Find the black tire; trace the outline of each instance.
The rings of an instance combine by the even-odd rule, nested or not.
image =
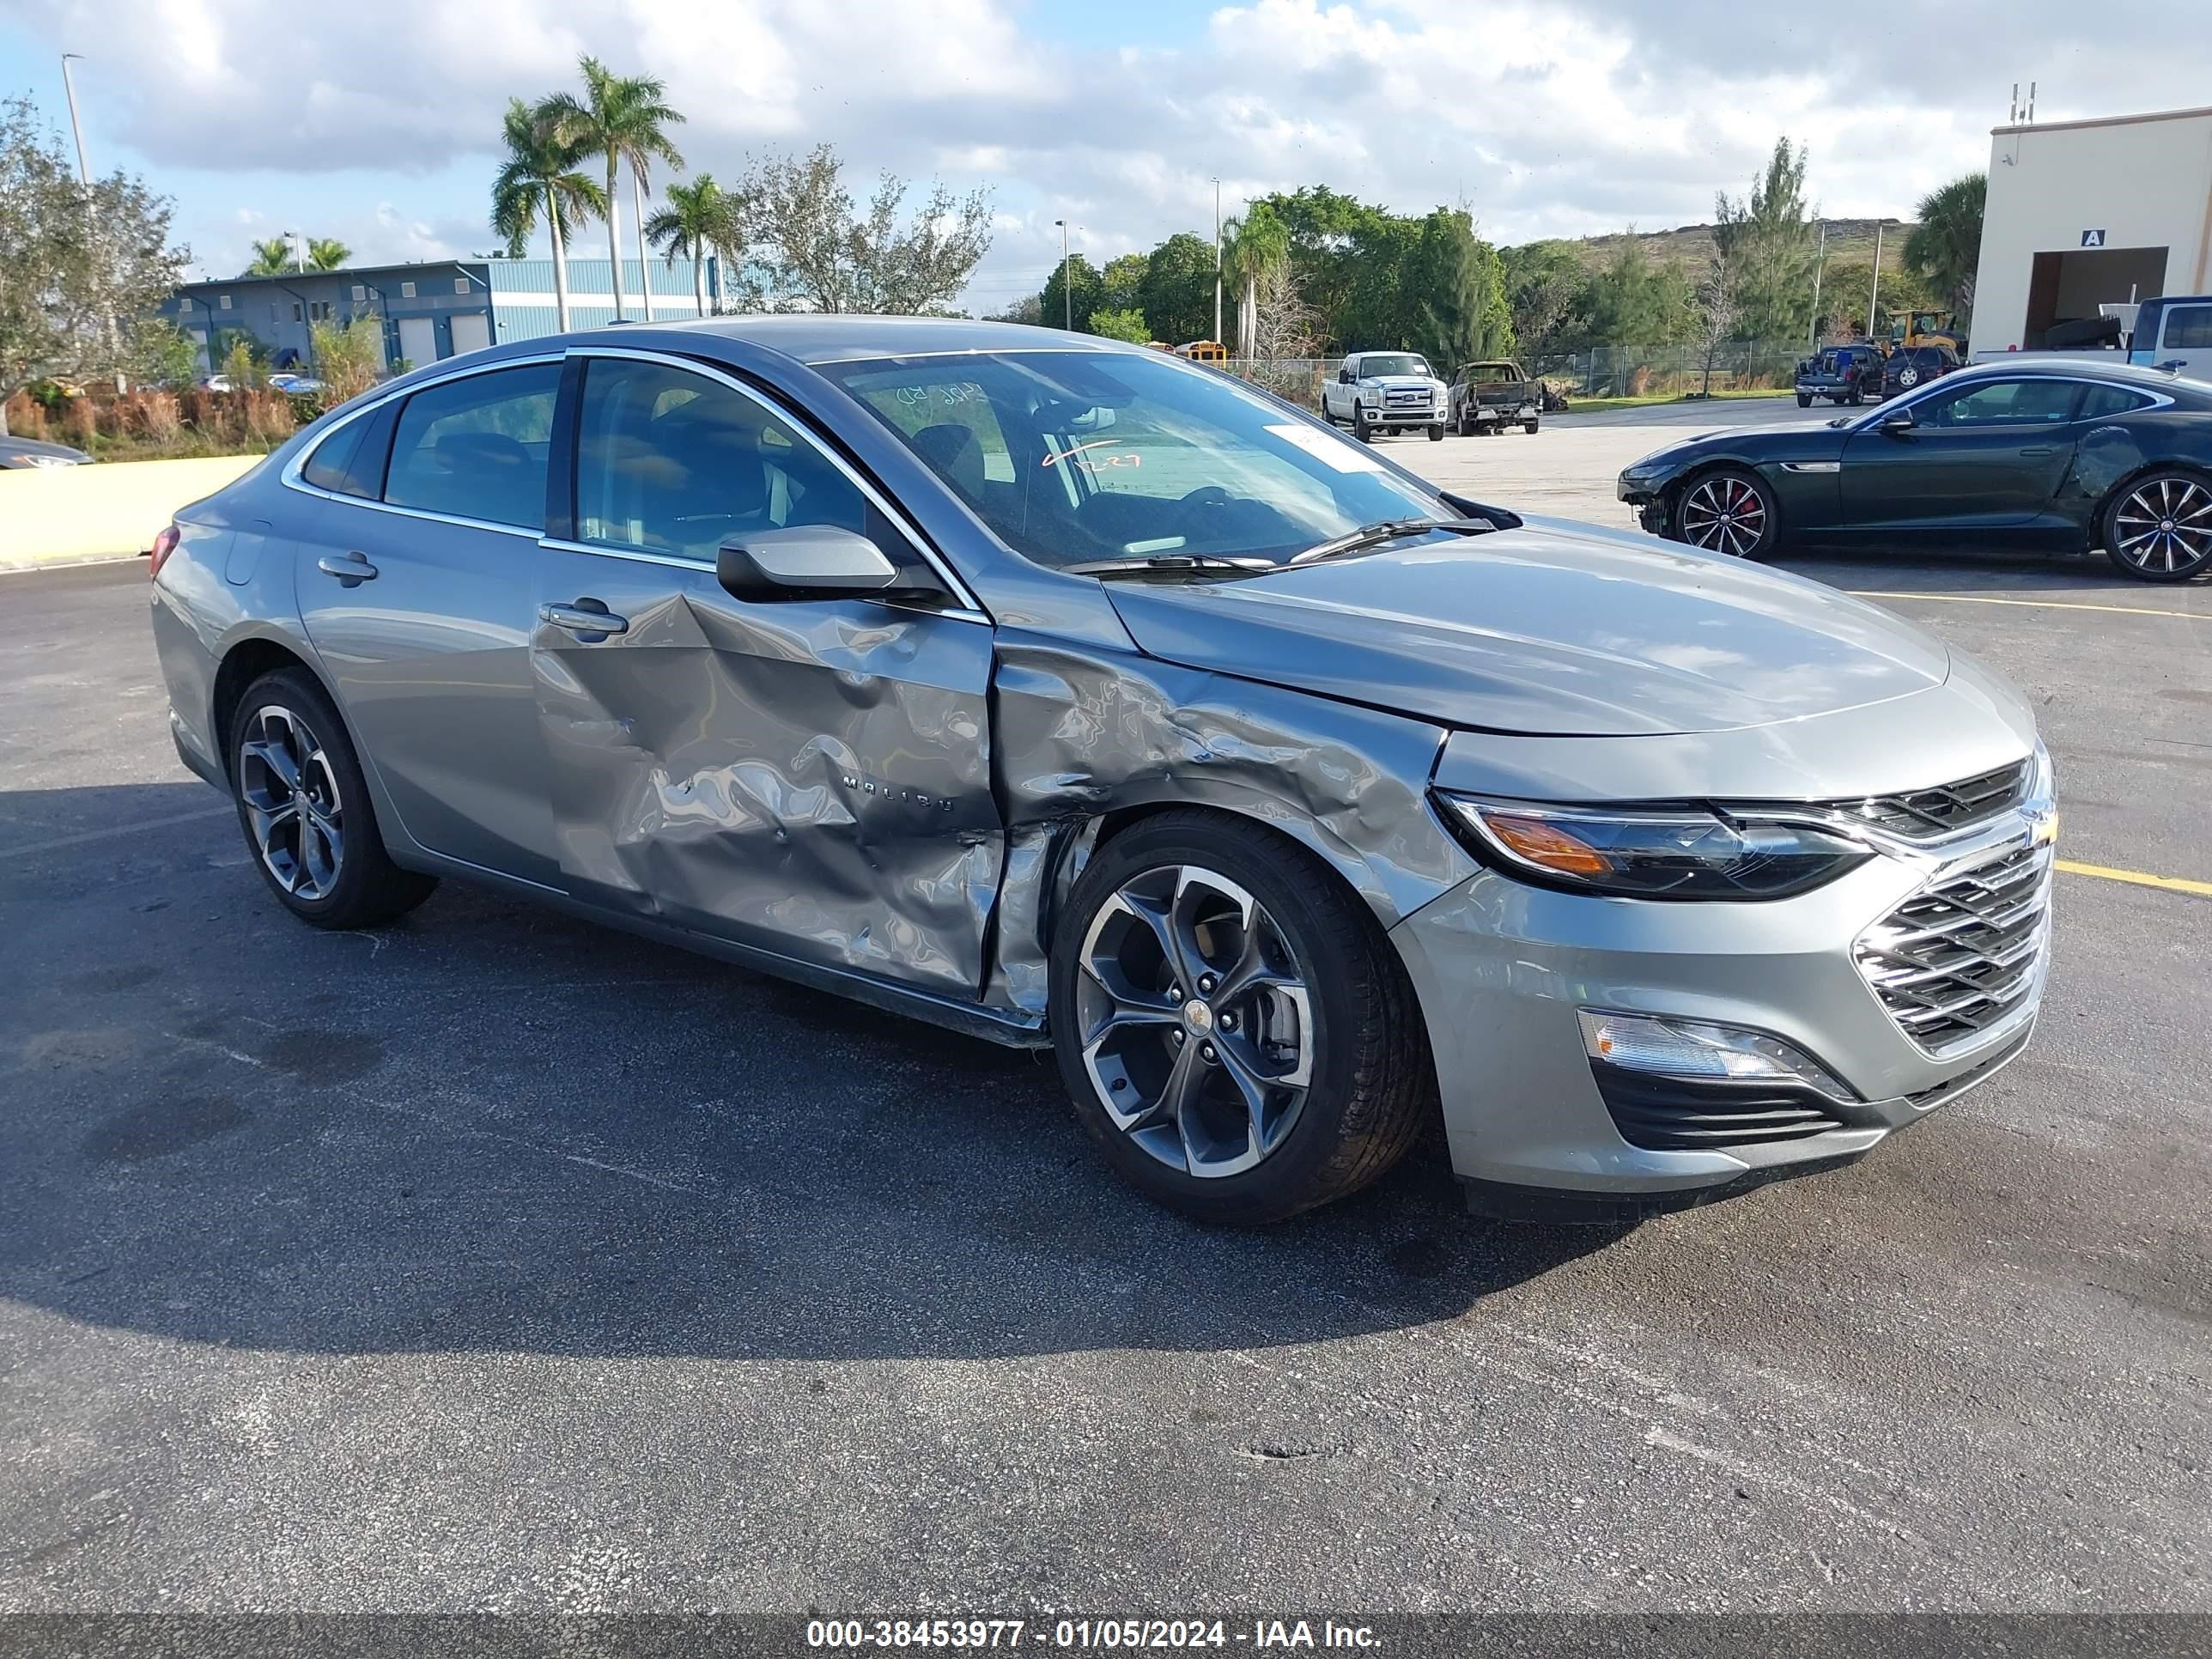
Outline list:
[[[1796,399],[1797,406],[1802,409],[1809,408],[1813,401],[1813,398],[1810,394],[1800,392],[1796,394]]]
[[[1353,435],[1357,441],[1364,443],[1374,442],[1373,428],[1363,408],[1356,404],[1352,416],[1352,428]]]
[[[1470,410],[1463,407],[1458,418],[1457,429],[1461,436],[1471,436],[1475,434],[1477,428]]]
[[[1843,400],[1848,406],[1857,407],[1863,403],[1863,392],[1856,384],[1846,394]]]
[[[1772,490],[1754,473],[1738,466],[1722,466],[1693,475],[1680,486],[1667,506],[1668,538],[1730,556],[1760,562],[1771,556],[1778,547],[1782,525]],[[1755,520],[1742,493],[1746,490],[1756,502]],[[1729,515],[1723,523],[1717,524],[1717,513],[1724,507]]]
[[[1153,1200],[1204,1221],[1240,1225],[1270,1224],[1350,1194],[1382,1175],[1405,1152],[1435,1111],[1435,1079],[1420,1010],[1409,981],[1370,910],[1312,853],[1250,822],[1206,809],[1163,812],[1110,841],[1090,860],[1056,927],[1049,971],[1054,1052],[1078,1115],[1117,1172]],[[1152,996],[1168,969],[1154,934],[1125,919],[1135,914],[1111,902],[1133,884],[1163,882],[1182,904],[1177,867],[1228,880],[1254,900],[1303,987],[1310,1018],[1297,1023],[1310,1080],[1273,1144],[1249,1167],[1202,1176],[1141,1143],[1139,1129],[1118,1127],[1086,1058],[1086,1043],[1103,1032],[1104,983],[1083,967],[1085,951],[1119,925],[1135,940],[1115,958]],[[1165,1101],[1184,1047],[1234,1030],[1233,1010],[1207,1015],[1208,1024],[1127,1027],[1128,1050],[1101,1051],[1100,1068],[1128,1084],[1133,1117],[1147,1104],[1146,1076],[1158,1079],[1159,1101]],[[1231,1099],[1225,1121],[1231,1136],[1244,1135],[1242,1100],[1225,1061],[1190,1059],[1191,1072]],[[1170,1148],[1192,1146],[1188,1133],[1169,1137],[1162,1122],[1151,1131]],[[1204,923],[1218,943],[1222,922]]]
[[[1445,434],[1445,427],[1441,423],[1433,423],[1427,429],[1427,434],[1430,441],[1442,441]]]
[[[2100,511],[2098,522],[2100,543],[2112,562],[2130,579],[2159,584],[2191,580],[2212,573],[2212,474],[2181,465],[2165,465],[2131,478],[2114,491]]]
[[[392,861],[383,843],[362,769],[343,721],[317,680],[296,666],[265,674],[250,686],[234,712],[225,752],[240,823],[256,868],[286,908],[313,926],[338,931],[373,927],[389,921],[420,905],[436,887],[436,878],[401,868]],[[287,764],[301,787],[284,781]]]
[[[1540,431],[1540,421],[1531,420],[1522,422],[1524,433],[1529,435],[1535,435]]]

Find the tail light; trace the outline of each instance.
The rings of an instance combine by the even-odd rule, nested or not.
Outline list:
[[[149,579],[157,578],[164,564],[179,544],[180,538],[179,528],[173,523],[161,529],[154,540],[149,553]]]

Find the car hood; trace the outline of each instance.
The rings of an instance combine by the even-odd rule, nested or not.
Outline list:
[[[1888,613],[1813,582],[1650,538],[1538,520],[1516,530],[1408,547],[1228,582],[1115,584],[1109,591],[1127,629],[1142,650],[1164,660],[1381,707],[1462,728],[1527,734],[1627,736],[1724,731],[1822,714],[1911,695],[1945,682],[1952,665],[1942,643]]]
[[[1418,389],[1432,388],[1437,382],[1430,378],[1414,375],[1361,376],[1359,385],[1377,386],[1384,390]]]

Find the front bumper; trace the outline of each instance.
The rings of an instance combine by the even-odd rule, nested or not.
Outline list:
[[[1406,918],[1391,933],[1423,1007],[1436,1063],[1453,1164],[1479,1208],[1509,1213],[1555,1213],[1561,1201],[1581,1210],[1635,1214],[1701,1201],[1758,1182],[1854,1159],[1991,1075],[2020,1052],[2034,1022],[2049,963],[2048,910],[2024,996],[1988,1029],[1936,1055],[1910,1037],[1863,974],[1854,952],[1860,938],[1917,893],[2032,839],[2033,828],[2012,816],[1922,855],[1877,857],[1825,886],[1790,900],[1748,903],[1674,903],[1590,896],[1540,889],[1488,870]],[[1850,1087],[1859,1098],[1831,1103],[1812,1131],[1779,1139],[1717,1133],[1712,1085],[1668,1087],[1652,1079],[1601,1078],[1585,1050],[1577,1014],[1584,1008],[1694,1019],[1771,1035],[1803,1051]],[[1669,1121],[1706,1126],[1687,1139],[1664,1132]]]
[[[1415,404],[1382,405],[1363,403],[1358,407],[1361,416],[1369,425],[1409,426],[1425,426],[1442,422],[1445,416],[1442,406],[1431,402]]]

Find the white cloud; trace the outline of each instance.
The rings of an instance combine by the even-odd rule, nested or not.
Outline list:
[[[1078,50],[1052,40],[1053,17],[1018,0],[908,0],[841,7],[811,0],[738,0],[690,8],[659,0],[383,0],[373,8],[318,5],[306,20],[296,0],[142,0],[130,30],[114,29],[112,0],[0,0],[0,12],[52,39],[101,39],[100,71],[118,85],[160,86],[163,95],[106,112],[113,134],[161,167],[331,176],[392,212],[347,209],[328,229],[373,258],[441,258],[487,244],[477,188],[456,185],[489,160],[505,100],[571,84],[579,52],[661,76],[690,122],[675,135],[693,167],[732,176],[759,149],[834,142],[865,183],[877,168],[994,188],[999,238],[974,297],[990,305],[1042,280],[1059,255],[1059,216],[1082,227],[1070,240],[1096,260],[1211,223],[1215,177],[1232,215],[1247,196],[1317,182],[1409,212],[1465,198],[1490,235],[1503,241],[1705,220],[1716,190],[1741,191],[1779,134],[1810,143],[1812,191],[1831,214],[1905,213],[1925,189],[1984,161],[2013,76],[2039,76],[2044,118],[2194,102],[2199,53],[2139,50],[2163,38],[2195,39],[2203,0],[1923,0],[1908,18],[1842,19],[1829,7],[1737,0],[1238,0],[1194,21],[1188,38]],[[185,203],[189,222],[226,228],[230,203]]]

